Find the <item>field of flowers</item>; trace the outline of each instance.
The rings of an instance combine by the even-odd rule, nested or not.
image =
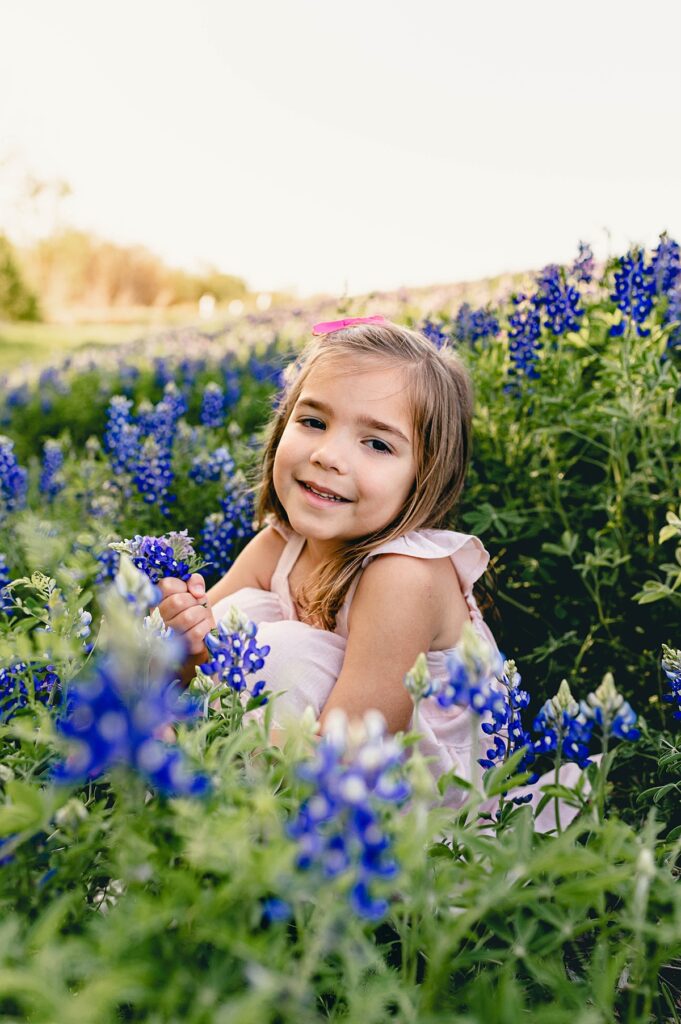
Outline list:
[[[337,719],[321,741],[307,717],[289,729],[284,750],[268,745],[266,725],[276,700],[267,687],[267,655],[253,624],[233,614],[209,638],[211,658],[185,691],[176,682],[183,652],[154,609],[160,575],[186,576],[198,564],[210,584],[223,574],[253,533],[253,495],[263,426],[311,323],[338,313],[330,304],[247,317],[214,334],[185,329],[97,352],[79,352],[35,375],[16,373],[0,381],[0,1020],[38,1024],[183,1021],[192,1024],[334,1021],[503,1024],[521,1020],[577,1024],[681,1021],[681,811],[681,259],[679,246],[664,234],[652,253],[636,248],[598,268],[584,244],[572,266],[549,266],[526,279],[524,289],[479,306],[383,294],[342,308],[351,315],[378,312],[423,330],[436,346],[454,344],[471,371],[476,390],[474,458],[465,495],[452,527],[479,535],[492,555],[496,579],[489,619],[507,661],[492,665],[465,635],[447,685],[434,692],[420,659],[404,681],[416,701],[471,705],[479,712],[490,747],[482,750],[483,790],[451,775],[434,781],[418,749],[418,731],[389,738],[371,714],[360,729]],[[575,790],[553,782],[543,797],[579,809],[570,825],[542,834],[515,786],[570,760],[584,769]],[[266,707],[264,725],[243,716],[258,705]],[[478,814],[489,797],[499,797],[497,813]]]

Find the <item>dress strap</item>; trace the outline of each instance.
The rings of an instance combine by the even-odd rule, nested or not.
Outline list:
[[[305,543],[306,538],[290,530],[290,535],[280,557],[276,567],[272,575],[270,587],[272,592],[276,593],[280,600],[287,616],[292,619],[297,620],[297,614],[290,590],[288,578],[293,567],[301,553]]]

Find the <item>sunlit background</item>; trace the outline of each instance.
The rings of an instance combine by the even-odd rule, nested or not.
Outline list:
[[[348,0],[341,4],[311,0],[121,0],[110,6],[85,0],[6,0],[0,9],[3,56],[0,65],[0,229],[18,247],[73,226],[124,246],[143,245],[169,265],[195,273],[211,268],[241,278],[255,291],[344,294],[478,278],[572,259],[580,238],[591,242],[598,258],[636,242],[652,245],[662,230],[681,235],[681,135],[679,131],[681,5],[654,1],[645,7],[629,2],[402,2],[398,0]]]

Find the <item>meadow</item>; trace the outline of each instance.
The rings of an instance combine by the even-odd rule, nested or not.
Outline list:
[[[653,252],[635,248],[597,268],[586,245],[570,266],[547,266],[507,291],[496,285],[478,305],[444,289],[253,313],[210,330],[188,327],[74,350],[59,362],[5,376],[0,400],[0,1020],[30,1022],[234,1022],[381,1021],[583,1024],[681,1021],[681,897],[679,891],[681,742],[681,261],[678,244],[664,234]],[[453,774],[434,780],[419,751],[418,730],[389,739],[370,718],[363,732],[338,727],[319,743],[307,718],[290,728],[284,750],[268,745],[265,725],[277,702],[267,687],[267,653],[251,623],[233,617],[215,632],[210,650],[216,660],[183,691],[174,685],[182,653],[154,614],[156,577],[189,572],[195,557],[210,584],[225,572],[253,533],[253,499],[263,427],[283,384],[283,375],[316,320],[378,312],[424,331],[435,346],[454,345],[469,369],[476,389],[473,463],[452,528],[479,535],[492,555],[488,617],[506,661],[491,665],[465,636],[446,691],[432,691],[419,663],[404,681],[416,701],[467,704],[482,694],[489,743],[481,792]],[[541,833],[519,787],[534,775],[556,770],[542,802],[561,800],[578,814],[560,829]],[[556,772],[564,761],[584,769],[575,788],[562,786]],[[480,816],[482,801],[498,797],[499,811]],[[264,706],[265,726],[243,714]],[[176,743],[159,738],[172,724]]]

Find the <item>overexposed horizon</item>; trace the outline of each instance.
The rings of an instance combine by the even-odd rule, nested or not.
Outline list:
[[[348,0],[341,6],[313,0],[192,0],[121,0],[113,7],[75,0],[7,0],[0,8],[0,32],[5,43],[0,75],[0,205],[0,228],[21,241],[66,223],[124,244],[143,244],[171,264],[196,271],[209,264],[244,278],[253,290],[290,290],[302,297],[320,291],[341,294],[467,280],[573,259],[580,239],[591,242],[599,259],[637,242],[652,246],[663,229],[681,238],[681,138],[678,129],[681,65],[677,56],[681,9],[673,0],[653,0],[644,8],[632,1],[549,5],[533,0],[471,4],[426,0],[417,7],[402,0]],[[66,180],[73,193],[60,203],[29,209],[17,203],[15,175],[24,169],[45,180]]]

